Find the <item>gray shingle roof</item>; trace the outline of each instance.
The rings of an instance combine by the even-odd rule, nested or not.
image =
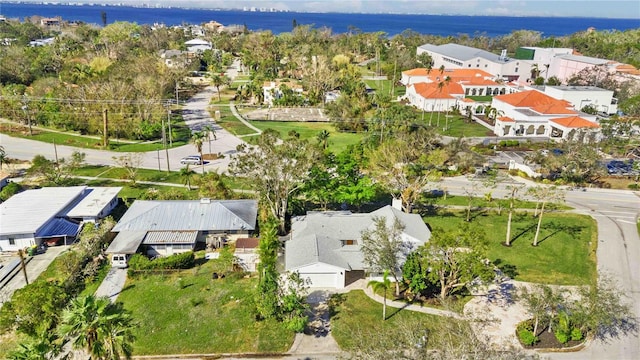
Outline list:
[[[305,216],[292,218],[291,239],[285,243],[285,265],[287,270],[294,270],[304,266],[320,263],[326,264],[348,270],[364,270],[363,256],[360,250],[360,244],[354,245],[342,245],[342,240],[353,240],[360,241],[361,231],[374,227],[374,217],[380,217],[385,218],[389,227],[396,218],[405,226],[402,236],[418,245],[425,243],[430,237],[430,231],[418,214],[406,214],[388,205],[369,214],[356,214],[348,212],[317,212],[309,213]]]
[[[257,211],[257,200],[212,200],[208,203],[197,200],[193,201],[138,201],[134,202],[112,231],[116,232],[130,230],[161,231],[206,231],[255,230]]]
[[[452,58],[463,61],[468,61],[477,58],[483,58],[490,61],[498,63],[504,63],[514,60],[507,58],[507,60],[501,59],[499,55],[483,50],[462,45],[449,43],[450,44],[437,45],[427,44],[419,46],[419,48],[446,56]]]

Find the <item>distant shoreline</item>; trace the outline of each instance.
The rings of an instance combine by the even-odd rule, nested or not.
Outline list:
[[[170,26],[185,25],[199,25],[213,20],[225,25],[246,25],[248,30],[255,31],[269,30],[276,34],[292,31],[294,20],[297,25],[312,25],[314,29],[328,28],[335,34],[348,33],[352,31],[359,31],[367,33],[382,32],[389,36],[394,36],[408,30],[422,34],[440,36],[458,36],[462,35],[495,37],[508,35],[517,30],[528,30],[542,33],[544,37],[556,37],[570,35],[593,27],[597,30],[624,30],[640,28],[640,19],[589,18],[585,17],[489,16],[415,14],[349,13],[339,12],[255,11],[216,9],[159,6],[153,7],[137,6],[126,4],[117,5],[103,4],[66,4],[11,2],[0,2],[0,14],[9,19],[15,18],[22,19],[33,16],[52,17],[60,17],[66,21],[78,21],[90,24],[102,24],[101,13],[106,12],[108,25],[116,21],[124,21],[150,25],[159,24]]]

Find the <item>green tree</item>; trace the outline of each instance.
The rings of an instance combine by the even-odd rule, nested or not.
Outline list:
[[[68,298],[67,294],[63,288],[57,284],[45,281],[37,281],[27,285],[21,289],[17,290],[12,297],[11,301],[5,303],[0,310],[0,328],[7,330],[14,327],[20,332],[36,338],[40,332],[53,330],[59,321],[59,309],[63,308]],[[38,303],[38,307],[33,305]]]
[[[97,359],[119,359],[123,357],[130,360],[133,348],[132,344],[135,339],[133,335],[133,322],[130,313],[124,310],[121,305],[112,304],[107,297],[97,298],[92,295],[78,297],[71,301],[68,308],[63,311],[61,324],[58,329],[59,334],[64,338],[70,340],[74,349],[82,349],[91,357]]]
[[[277,260],[277,256],[279,245],[277,235],[277,220],[272,218],[268,218],[260,223],[260,240],[258,250],[260,261],[257,266],[258,276],[258,284],[256,288],[255,301],[258,315],[263,319],[277,317],[278,313],[279,299],[279,285],[278,281],[279,275],[276,268]]]
[[[190,192],[191,190],[191,184],[192,178],[196,175],[195,171],[194,171],[189,168],[189,164],[187,164],[187,166],[183,168],[180,169],[180,176],[184,179],[184,183],[187,187]]]
[[[323,130],[319,133],[318,133],[316,137],[318,141],[322,146],[322,150],[326,150],[328,146],[328,141],[330,134],[327,130]]]
[[[265,131],[258,137],[256,146],[249,147],[244,145],[238,146],[239,153],[231,162],[229,172],[234,175],[247,177],[252,181],[254,188],[259,194],[271,213],[280,223],[280,232],[285,233],[285,218],[289,205],[289,201],[294,193],[300,189],[308,178],[310,169],[316,157],[314,147],[309,145],[307,141],[301,140],[295,137],[290,137],[284,140],[279,140],[276,133],[272,131]]]
[[[204,142],[207,137],[207,135],[202,131],[194,131],[191,136],[191,140],[200,156],[202,169],[202,173],[204,174],[204,167],[203,150],[203,146]]]
[[[383,292],[383,311],[382,315],[383,321],[387,319],[386,314],[386,306],[387,292],[391,287],[391,283],[389,279],[389,270],[384,270],[383,277],[382,281],[371,280],[367,283],[367,287],[372,287],[373,293],[381,291]]]
[[[402,261],[411,250],[410,244],[403,241],[401,236],[405,226],[395,217],[392,224],[387,225],[388,219],[381,217],[375,217],[373,221],[374,228],[361,231],[361,237],[362,243],[360,249],[363,255],[363,261],[369,271],[374,272],[389,271],[395,280],[395,287],[396,297],[400,292],[398,274],[402,272]]]
[[[227,184],[225,180],[224,176],[214,171],[198,176],[195,180],[196,185],[197,184],[199,192],[199,196],[202,198],[205,197],[219,199],[233,199],[233,192]]]
[[[52,360],[57,358],[61,351],[60,345],[58,344],[55,332],[46,329],[40,331],[40,333],[26,341],[19,344],[17,349],[9,353],[8,359],[13,360]]]
[[[485,255],[486,238],[484,232],[475,227],[467,225],[448,231],[434,230],[429,242],[418,249],[419,253],[423,260],[424,267],[429,269],[427,279],[438,286],[440,291],[439,298],[444,301],[447,297],[460,291],[476,278],[487,280],[493,279],[494,275],[492,264]]]
[[[281,277],[279,285],[280,291],[279,297],[280,317],[288,329],[300,333],[303,331],[309,319],[305,314],[309,308],[306,300],[308,293],[308,286],[297,271],[292,273],[287,273],[285,277]]]
[[[7,163],[7,159],[8,159],[4,146],[0,145],[0,170],[2,170],[2,165]]]
[[[216,89],[218,96],[218,101],[221,101],[221,96],[220,87],[225,86],[230,84],[231,80],[225,75],[221,75],[217,73],[213,73],[210,77],[211,79],[211,83]]]

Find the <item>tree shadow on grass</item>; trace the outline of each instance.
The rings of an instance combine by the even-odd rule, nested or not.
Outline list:
[[[538,241],[538,245],[539,244],[559,233],[564,232],[573,237],[577,237],[581,233],[585,226],[562,224],[554,222],[550,222],[542,226],[543,229],[553,231],[547,235],[543,238]]]
[[[392,312],[390,311],[385,320],[389,320],[390,319],[400,312],[402,311],[410,305],[409,303],[405,303],[402,307],[398,308],[394,307],[391,307],[387,305],[387,310],[392,310]]]

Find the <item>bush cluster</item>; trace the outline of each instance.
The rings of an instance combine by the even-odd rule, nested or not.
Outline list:
[[[195,264],[195,257],[193,251],[177,254],[152,260],[141,254],[134,254],[129,261],[129,267],[133,270],[155,270],[178,269],[187,269],[192,268]]]
[[[502,147],[516,147],[520,145],[520,142],[517,140],[503,140],[499,142],[499,146]]]

